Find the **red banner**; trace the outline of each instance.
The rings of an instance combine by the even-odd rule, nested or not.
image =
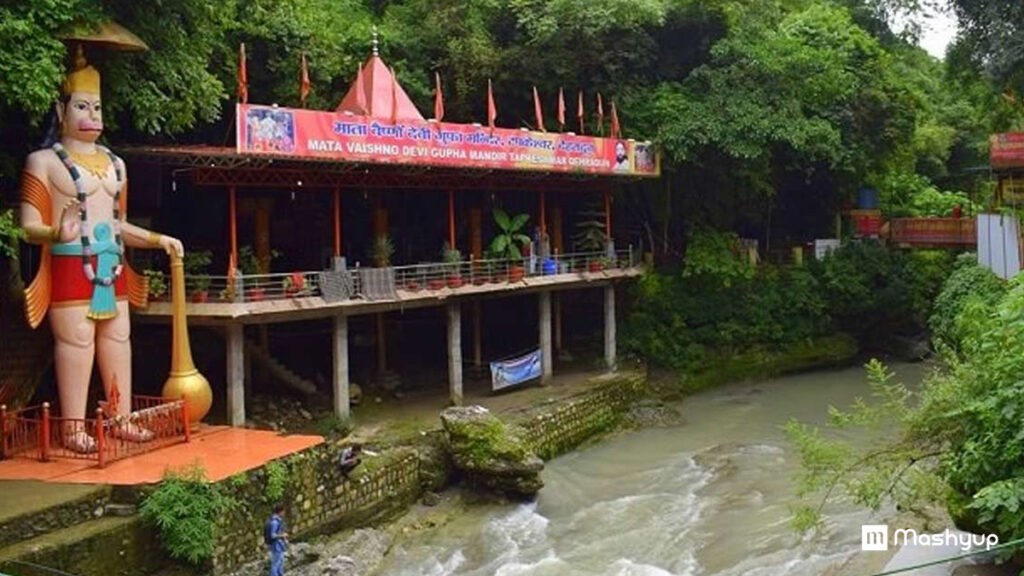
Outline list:
[[[1013,133],[995,134],[990,137],[990,162],[992,167],[997,168],[1024,168],[1024,133]]]
[[[331,112],[238,104],[237,109],[237,149],[240,154],[261,154],[389,164],[413,164],[455,167],[621,175],[653,177],[660,175],[660,158],[654,144],[586,136],[484,127],[475,125],[412,121],[391,122],[368,117]]]

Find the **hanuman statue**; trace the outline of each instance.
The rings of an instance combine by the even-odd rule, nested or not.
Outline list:
[[[41,256],[38,274],[26,290],[26,309],[29,325],[39,327],[47,313],[55,338],[54,356],[61,417],[84,419],[94,357],[97,361],[109,405],[121,415],[130,413],[132,384],[129,305],[144,306],[148,294],[145,279],[135,274],[125,261],[124,246],[161,249],[173,256],[183,257],[183,244],[175,238],[154,233],[127,222],[127,172],[123,161],[97,142],[103,128],[99,72],[86,62],[80,45],[73,66],[64,83],[61,100],[55,104],[56,124],[43,148],[28,155],[23,174],[20,220],[30,242],[41,245]],[[96,440],[81,427],[66,427],[62,432],[65,447],[83,454],[96,451]],[[130,441],[143,442],[151,439],[154,433],[130,421],[113,429],[113,433]]]

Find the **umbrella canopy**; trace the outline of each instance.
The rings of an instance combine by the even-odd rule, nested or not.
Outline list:
[[[79,23],[58,37],[62,40],[80,42],[121,51],[145,51],[150,48],[138,37],[133,33],[114,21],[106,21],[98,24]]]

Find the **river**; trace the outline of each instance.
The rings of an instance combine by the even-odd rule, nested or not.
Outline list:
[[[492,575],[625,576],[771,576],[852,575],[881,569],[889,556],[860,550],[860,524],[883,522],[886,511],[876,515],[842,502],[830,507],[825,530],[803,539],[789,527],[789,507],[795,503],[793,476],[798,464],[781,427],[791,418],[823,424],[828,405],[845,406],[868,390],[862,367],[784,377],[760,383],[731,385],[689,397],[679,406],[687,422],[679,427],[630,432],[548,462],[542,476],[546,484],[535,503],[474,506],[445,526],[398,543],[377,573],[392,576]],[[919,383],[926,365],[893,364],[898,377],[908,384]]]

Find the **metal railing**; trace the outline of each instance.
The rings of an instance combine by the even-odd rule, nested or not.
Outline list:
[[[2,434],[2,458],[25,457],[46,461],[55,458],[95,461],[100,468],[115,461],[177,443],[189,441],[190,433],[186,400],[155,397],[135,396],[132,400],[132,410],[127,414],[110,416],[102,406],[96,409],[95,418],[72,418],[52,416],[49,403],[13,411],[0,406],[0,430]],[[146,434],[149,438],[141,441],[139,434]]]
[[[613,252],[597,251],[553,255],[548,258],[528,257],[517,260],[483,259],[446,263],[432,262],[392,267],[396,289],[412,293],[424,290],[457,289],[467,286],[521,282],[525,278],[561,274],[592,274],[611,269],[624,269],[637,265],[635,252],[630,248]],[[186,276],[185,282],[190,301],[194,303],[215,302],[253,302],[323,296],[319,270],[279,274],[222,276]],[[347,281],[354,298],[363,293],[357,267],[348,269]]]

